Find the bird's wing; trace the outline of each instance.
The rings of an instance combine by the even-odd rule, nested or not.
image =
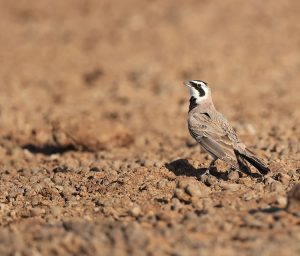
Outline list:
[[[210,118],[210,116],[203,113],[195,113],[189,117],[189,129],[192,136],[209,152],[226,162],[232,162],[235,158],[233,147],[233,143],[230,139],[227,132],[215,121]]]

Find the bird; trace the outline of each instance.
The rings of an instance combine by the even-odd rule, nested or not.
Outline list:
[[[239,170],[250,174],[251,172],[247,163],[248,163],[255,167],[262,175],[265,175],[271,171],[262,160],[261,160],[240,141],[235,131],[226,118],[221,113],[217,111],[213,103],[210,86],[205,82],[201,80],[191,80],[183,82],[189,89],[190,96],[188,116],[188,129],[192,137],[203,147],[205,151],[211,155],[212,159],[205,173],[210,175],[210,170],[214,167],[217,160],[220,159],[229,165],[231,169]]]

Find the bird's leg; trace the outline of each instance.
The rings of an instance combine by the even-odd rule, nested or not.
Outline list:
[[[228,170],[228,174],[229,174],[234,171],[238,169],[234,168],[236,167],[230,166]]]
[[[213,159],[210,164],[205,173],[203,173],[209,175],[210,174],[210,170],[215,167],[215,163],[217,159],[218,158],[213,158]]]

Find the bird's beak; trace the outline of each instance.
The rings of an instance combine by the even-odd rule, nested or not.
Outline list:
[[[188,87],[191,87],[191,85],[190,81],[185,81],[184,84],[185,85]]]

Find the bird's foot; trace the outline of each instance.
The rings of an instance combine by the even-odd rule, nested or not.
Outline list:
[[[215,175],[213,174],[216,173],[216,166],[214,165],[210,166],[209,166],[203,174],[203,175],[207,175],[207,176],[211,175]]]
[[[202,175],[204,176],[205,175],[209,176],[210,174],[210,172],[211,168],[207,168],[206,170]]]
[[[212,161],[209,166],[206,170],[204,174],[202,175],[206,175],[209,176],[214,168],[216,168],[215,165],[215,163],[217,159],[216,159],[212,160]]]

